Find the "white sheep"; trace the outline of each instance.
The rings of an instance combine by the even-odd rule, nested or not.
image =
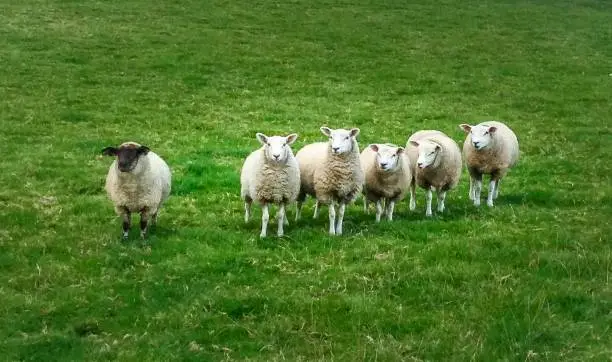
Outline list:
[[[412,176],[409,159],[403,148],[395,145],[387,144],[371,144],[361,152],[361,159],[362,167],[365,177],[365,185],[363,191],[364,211],[367,211],[369,201],[376,202],[376,222],[379,222],[383,211],[383,207],[382,202],[384,201],[385,214],[388,220],[392,220],[395,203],[403,199],[410,187]]]
[[[140,213],[141,238],[146,237],[150,221],[155,224],[159,209],[168,197],[171,190],[171,172],[165,161],[147,147],[134,142],[126,142],[117,147],[106,147],[101,151],[104,155],[117,157],[110,166],[107,176],[105,188],[109,197],[114,204],[116,213],[123,218],[123,240],[128,238],[131,221],[131,213]]]
[[[277,214],[278,225],[277,236],[284,236],[283,224],[288,224],[286,213],[286,206],[296,200],[300,187],[300,173],[298,164],[290,146],[298,138],[297,134],[292,134],[288,136],[273,136],[269,137],[261,133],[257,133],[256,137],[262,145],[258,150],[254,151],[246,158],[241,171],[241,196],[244,201],[245,213],[245,223],[250,219],[252,201],[258,202],[262,208],[262,224],[260,237],[266,237],[269,218],[269,204],[277,204],[279,208]]]
[[[479,206],[482,186],[482,178],[483,174],[490,174],[491,176],[487,200],[487,205],[490,207],[494,206],[493,200],[498,197],[500,180],[506,175],[507,171],[517,163],[519,158],[519,146],[517,138],[514,132],[503,123],[494,121],[487,121],[474,126],[466,124],[461,124],[460,127],[467,135],[463,147],[463,152],[467,168],[470,175],[470,183],[469,198],[473,201],[475,206]]]
[[[432,190],[436,190],[438,202],[438,212],[443,212],[445,207],[445,200],[447,191],[455,188],[459,181],[461,174],[462,163],[460,150],[456,142],[440,131],[426,130],[424,131],[419,131],[410,136],[407,145],[408,153],[413,171],[413,180],[411,184],[411,194],[410,209],[414,210],[416,206],[416,196],[415,187],[417,185],[426,190],[426,216],[431,216]]]
[[[356,138],[360,131],[358,128],[347,129],[331,129],[327,127],[320,127],[321,132],[330,138],[328,142],[320,142],[307,145],[300,150],[296,155],[300,167],[301,179],[301,188],[297,200],[297,206],[296,221],[300,216],[301,208],[307,194],[316,198],[314,217],[318,215],[319,204],[329,204],[329,235],[341,235],[343,230],[343,221],[346,205],[354,201],[362,190],[364,181],[363,171],[361,167],[359,148]],[[338,205],[338,212],[336,221],[336,205]]]

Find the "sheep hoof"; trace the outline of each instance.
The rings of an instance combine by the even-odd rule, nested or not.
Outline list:
[[[489,207],[493,207],[494,205],[493,201],[488,201],[487,204]]]
[[[431,217],[432,216],[432,212],[431,211],[427,211],[425,215],[427,216],[425,217]]]

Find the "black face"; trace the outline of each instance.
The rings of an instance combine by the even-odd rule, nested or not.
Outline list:
[[[118,148],[112,147],[107,147],[101,152],[106,155],[113,156],[117,156],[117,163],[118,167],[121,172],[130,172],[137,166],[138,160],[141,155],[146,155],[149,151],[148,147],[144,146],[138,146],[130,144],[128,145],[124,145]]]

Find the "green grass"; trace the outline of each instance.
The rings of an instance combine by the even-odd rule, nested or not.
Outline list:
[[[612,355],[612,205],[612,122],[612,5],[609,1],[583,0],[410,2],[358,0],[265,1],[3,0],[0,16],[0,360],[152,361],[245,359],[254,360],[358,360],[609,361]],[[457,125],[501,118],[515,130],[521,142],[522,160],[504,181],[496,207],[475,209],[467,200],[468,174],[447,200],[448,211],[429,220],[424,217],[424,195],[419,193],[419,211],[411,214],[401,202],[394,222],[377,224],[355,204],[345,216],[345,237],[327,237],[326,208],[318,221],[307,218],[286,228],[286,237],[259,240],[259,208],[250,224],[243,224],[238,172],[245,155],[258,146],[254,132],[301,134],[294,149],[323,138],[318,127],[361,127],[360,143],[381,142],[404,143],[410,133],[420,129],[440,129],[459,142],[464,138]],[[173,193],[150,237],[151,247],[141,248],[135,226],[129,243],[120,243],[120,223],[104,193],[103,181],[111,159],[98,156],[101,148],[128,140],[143,142],[165,158],[174,170]]]

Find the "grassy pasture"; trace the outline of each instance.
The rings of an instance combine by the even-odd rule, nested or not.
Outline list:
[[[0,0],[0,250],[0,360],[58,361],[281,360],[357,360],[609,361],[612,355],[612,226],[612,195],[610,157],[612,153],[612,2],[595,0],[483,1],[313,0],[309,1],[83,0]],[[474,209],[467,198],[468,178],[465,171],[459,188],[448,195],[446,213],[425,219],[423,192],[419,193],[418,212],[408,212],[407,201],[398,205],[394,222],[377,224],[355,204],[346,211],[344,237],[328,237],[326,208],[319,219],[291,223],[284,238],[259,239],[259,209],[250,224],[243,224],[238,174],[244,157],[258,145],[254,133],[300,133],[294,149],[323,138],[318,127],[361,127],[360,145],[376,142],[402,143],[417,129],[440,129],[461,143],[459,124],[502,119],[515,130],[521,143],[522,160],[503,182],[496,208]],[[102,188],[110,159],[99,156],[101,148],[128,140],[142,142],[166,159],[174,171],[173,193],[150,236],[151,247],[140,247],[136,222],[129,242],[120,243],[120,225]]]

